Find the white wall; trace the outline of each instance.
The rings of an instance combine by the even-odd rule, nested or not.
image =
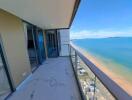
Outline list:
[[[60,56],[69,56],[69,48],[70,38],[70,34],[69,29],[62,29],[64,30],[60,30],[60,37],[61,45],[61,49]]]

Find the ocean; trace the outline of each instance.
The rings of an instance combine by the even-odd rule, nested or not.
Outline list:
[[[76,39],[72,40],[73,44],[74,44],[79,47],[83,49],[89,53],[91,55],[103,63],[104,66],[112,72],[117,74],[115,75],[118,75],[122,77],[126,80],[132,85],[132,37],[111,37],[109,38],[105,38],[89,39]]]

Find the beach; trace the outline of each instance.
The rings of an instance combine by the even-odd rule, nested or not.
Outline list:
[[[132,96],[132,84],[129,82],[123,77],[113,72],[108,68],[105,66],[107,65],[103,65],[105,64],[100,60],[95,57],[86,51],[78,47],[75,48],[79,49],[79,52],[80,50],[82,54],[87,58],[94,64],[102,71],[116,83],[124,90],[130,95]]]
[[[122,77],[117,74],[112,72],[105,66],[104,65],[99,59],[97,59],[91,55],[85,52],[84,51],[85,56],[93,63],[102,71],[108,76],[122,88],[130,95],[132,96],[132,84]]]

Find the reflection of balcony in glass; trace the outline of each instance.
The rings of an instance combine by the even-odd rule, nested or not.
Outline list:
[[[35,32],[36,28],[29,24],[26,24],[27,34],[27,46],[29,58],[31,66],[32,71],[33,70],[36,69],[36,68],[38,65],[37,50],[35,39],[36,30]]]
[[[0,44],[0,100],[2,100],[8,95],[11,93],[11,85],[9,81],[10,79],[8,75],[9,75],[8,71],[6,67],[7,67],[5,61],[1,46]],[[7,78],[7,76],[8,76],[8,77]]]
[[[41,65],[42,63],[46,58],[45,50],[44,43],[44,39],[43,30],[42,29],[38,29],[37,37],[38,51],[39,61]]]

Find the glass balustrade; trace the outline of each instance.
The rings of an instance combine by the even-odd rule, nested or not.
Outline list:
[[[80,89],[81,89],[83,99],[86,100],[116,100],[116,99],[113,95],[100,80],[95,74],[96,73],[92,72],[88,65],[85,64],[85,63],[80,57],[74,48],[70,47],[70,55],[73,66],[75,73],[76,74]]]

